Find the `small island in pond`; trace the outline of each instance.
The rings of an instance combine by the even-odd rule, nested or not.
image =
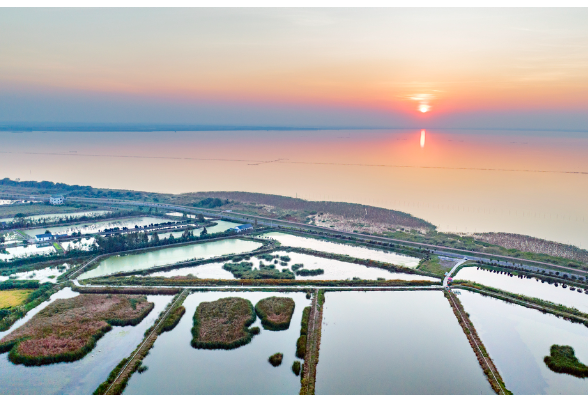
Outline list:
[[[588,367],[579,361],[576,357],[573,348],[569,346],[552,345],[550,349],[550,356],[545,356],[544,361],[549,368],[554,372],[570,374],[571,375],[582,378],[588,377]]]
[[[233,297],[229,297],[210,302],[203,302],[199,304],[194,315],[194,326],[192,330],[193,337],[191,344],[193,347],[201,349],[233,349],[248,344],[251,340],[254,334],[248,327],[255,321],[256,317],[253,306],[250,301],[242,298]]]
[[[262,325],[265,329],[274,331],[285,330],[289,328],[290,323],[295,307],[295,303],[293,299],[288,297],[275,297],[275,296],[260,300],[255,307],[256,314],[261,318]]]
[[[270,356],[268,360],[272,366],[276,367],[280,365],[281,365],[283,358],[283,354],[281,353],[276,353],[271,356]]]
[[[22,326],[0,340],[0,352],[10,351],[9,358],[14,364],[23,364],[31,366],[74,361],[82,358],[94,348],[96,341],[112,328],[112,325],[122,326],[135,325],[142,321],[154,307],[153,303],[147,301],[146,296],[117,295],[105,294],[82,294],[76,297],[56,300],[41,311]]]

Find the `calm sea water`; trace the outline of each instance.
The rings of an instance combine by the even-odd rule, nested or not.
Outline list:
[[[177,193],[214,190],[259,192],[291,196],[312,200],[344,201],[385,207],[408,212],[436,224],[443,231],[472,232],[514,232],[588,247],[588,156],[588,134],[568,132],[485,131],[418,129],[389,130],[288,131],[164,132],[1,132],[0,169],[5,177],[24,180],[47,180],[106,188],[117,188]]]

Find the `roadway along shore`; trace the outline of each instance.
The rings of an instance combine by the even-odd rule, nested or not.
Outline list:
[[[172,211],[202,214],[206,216],[218,218],[227,218],[243,222],[250,223],[256,220],[258,224],[279,228],[286,227],[301,229],[307,233],[312,231],[345,236],[345,237],[389,243],[400,244],[417,249],[429,249],[435,254],[457,258],[466,258],[467,260],[489,262],[500,259],[509,261],[501,261],[498,265],[528,268],[533,271],[538,269],[535,265],[545,266],[584,275],[587,271],[545,262],[534,261],[521,258],[459,249],[442,246],[362,234],[346,232],[324,227],[320,227],[299,223],[279,220],[265,217],[255,216],[233,212],[213,212],[209,209],[160,203],[156,203],[76,197],[69,197],[69,199],[79,202],[85,203],[140,207],[154,207]],[[48,201],[48,197],[40,196],[7,195],[2,196],[11,199],[34,200]]]

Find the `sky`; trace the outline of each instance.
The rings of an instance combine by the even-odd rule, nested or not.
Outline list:
[[[588,9],[557,8],[541,9],[465,9],[453,8],[327,9],[323,8],[245,9],[22,9],[2,9],[0,16],[0,123],[153,123],[312,127],[383,127],[588,130]]]

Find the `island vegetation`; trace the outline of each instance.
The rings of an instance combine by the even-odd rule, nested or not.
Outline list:
[[[73,298],[56,300],[37,314],[24,325],[0,340],[0,352],[10,351],[9,358],[14,364],[39,365],[61,362],[70,362],[80,359],[93,349],[98,339],[111,329],[112,325],[124,326],[138,324],[153,308],[154,304],[147,301],[145,296],[103,295],[80,295]]]
[[[276,367],[280,365],[281,365],[283,358],[283,354],[281,353],[276,353],[271,356],[270,356],[268,360],[272,366]]]
[[[301,375],[300,374],[301,369],[301,365],[300,361],[296,361],[298,360],[294,361],[291,368],[292,368],[293,373],[297,376]]]
[[[253,269],[253,263],[246,261],[238,263],[225,263],[222,268],[232,273],[235,278],[242,279],[295,279],[294,273],[286,269],[282,270],[283,271],[278,270],[274,264],[265,264],[261,261],[258,269]]]
[[[251,302],[245,299],[236,297],[227,297],[211,302],[203,302],[199,304],[194,315],[194,326],[192,330],[193,338],[191,342],[192,346],[199,349],[233,349],[248,344],[254,335],[248,327],[255,321],[256,317],[255,311]]]
[[[300,269],[296,271],[296,275],[299,276],[316,276],[324,274],[324,270],[319,268],[320,269],[314,269],[310,270],[304,269]]]
[[[308,330],[308,326],[311,309],[312,307],[308,306],[304,308],[302,316],[301,325],[300,335],[297,340],[296,349],[296,355],[298,358],[305,359]]]
[[[291,319],[295,308],[295,303],[293,299],[289,297],[277,297],[275,296],[260,300],[255,307],[256,314],[261,318],[262,325],[265,329],[274,331],[285,330],[289,328]]]
[[[582,363],[576,358],[574,350],[571,346],[561,345],[557,345],[553,344],[550,349],[550,356],[546,356],[544,359],[545,364],[553,371],[559,373],[563,373],[575,376],[580,378],[584,378],[588,377],[588,366]]]

